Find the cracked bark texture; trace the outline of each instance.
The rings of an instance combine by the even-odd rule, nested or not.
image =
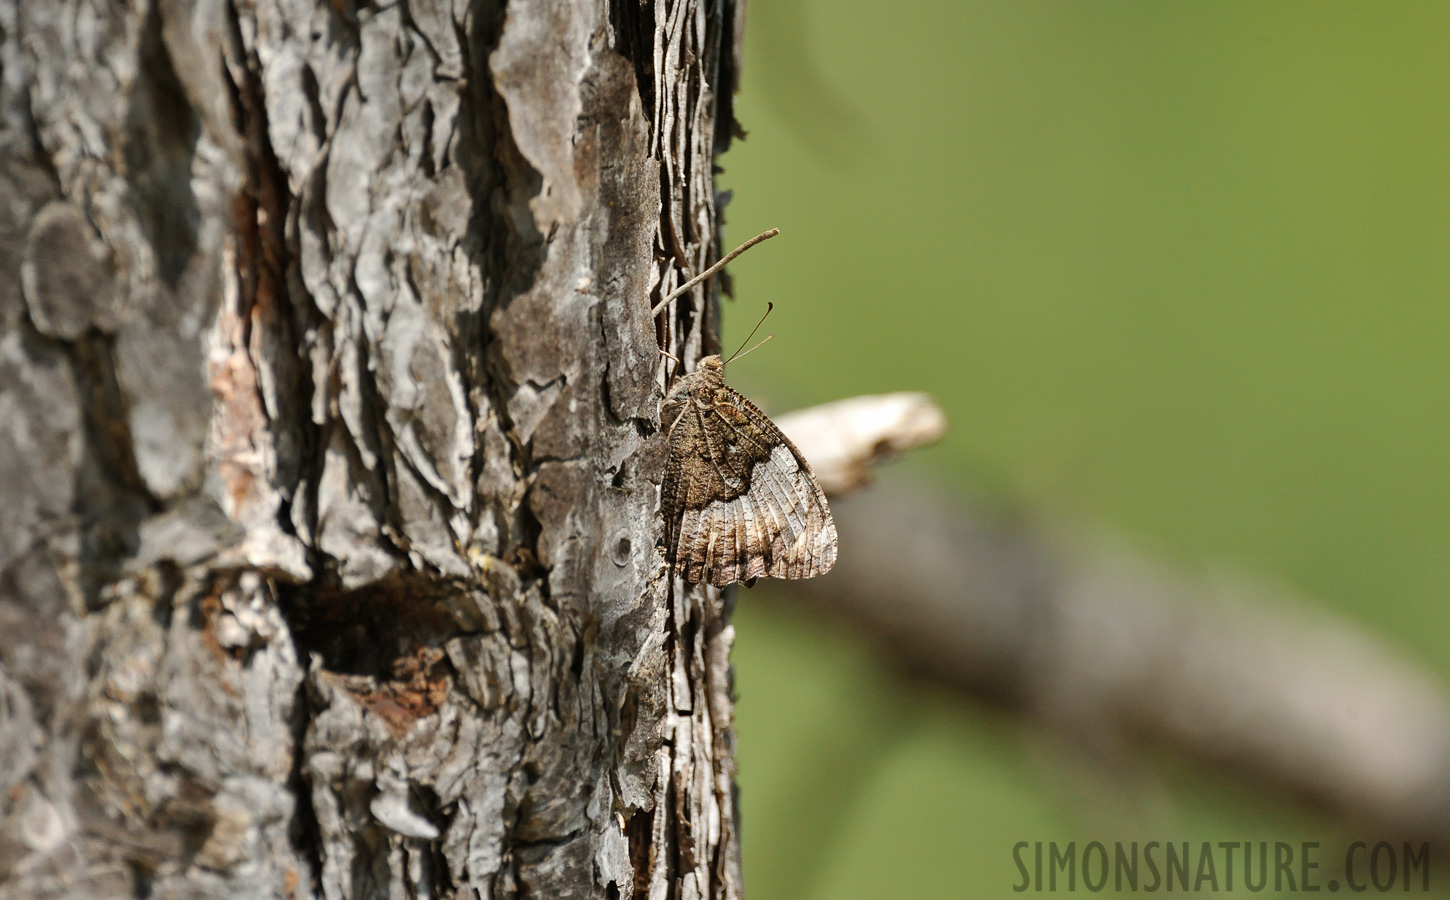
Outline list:
[[[659,401],[673,365],[656,348],[690,361],[716,349],[713,294],[699,287],[650,321],[651,303],[719,253],[712,159],[730,137],[739,8],[705,0],[354,4],[348,0],[152,0],[125,7],[85,0],[0,0],[0,588],[0,897],[739,897],[733,783],[728,610],[718,593],[669,583],[658,548]]]

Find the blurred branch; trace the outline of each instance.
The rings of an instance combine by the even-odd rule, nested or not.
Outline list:
[[[1242,580],[1194,580],[1174,574],[1133,551],[986,515],[966,500],[897,477],[880,489],[833,503],[842,551],[833,573],[799,585],[804,600],[875,635],[890,653],[920,674],[967,693],[989,697],[1041,717],[1091,749],[1108,752],[1138,737],[1169,743],[1202,760],[1229,765],[1326,805],[1337,814],[1402,836],[1450,845],[1450,697],[1439,678],[1401,657],[1357,628],[1299,600],[1288,591]],[[871,457],[872,415],[841,416],[846,402],[777,419],[825,481]],[[829,482],[837,493],[862,483],[855,475]]]
[[[926,394],[903,392],[890,394],[859,396],[782,415],[777,423],[809,460],[814,473],[827,494],[838,495],[866,486],[871,480],[870,467],[905,451],[937,441],[946,433],[946,417]]]

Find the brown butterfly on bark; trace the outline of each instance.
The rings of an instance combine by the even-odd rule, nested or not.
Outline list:
[[[837,557],[837,533],[824,493],[802,455],[763,412],[724,382],[724,362],[716,354],[702,358],[694,371],[679,378],[669,390],[662,408],[662,422],[667,431],[668,457],[662,487],[661,507],[665,522],[665,557],[688,583],[706,582],[718,586],[765,577],[789,579],[811,578],[829,571]],[[773,232],[768,232],[742,246],[665,299],[670,300]]]

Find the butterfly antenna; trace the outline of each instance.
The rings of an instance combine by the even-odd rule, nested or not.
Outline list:
[[[742,353],[738,353],[736,356],[732,356],[731,360],[742,358],[762,346],[774,337],[774,333],[770,333],[754,346]]]
[[[736,258],[755,245],[780,233],[778,228],[772,228],[748,240],[703,271],[669,293],[652,310],[652,317],[657,315],[672,301],[701,282],[717,273]]]
[[[773,309],[773,302],[768,302],[767,309],[740,347],[736,352],[726,359],[724,365],[751,352],[769,340],[774,336],[773,333],[769,335],[758,344],[753,347],[748,351],[742,352],[743,348],[747,345],[762,324]]]

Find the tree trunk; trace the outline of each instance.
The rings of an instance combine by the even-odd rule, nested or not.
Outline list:
[[[739,11],[729,1],[403,3],[366,9],[344,0],[152,0],[129,9],[82,0],[0,0],[0,633],[0,895],[20,897],[739,897],[740,882],[734,806],[728,612],[717,594],[670,583],[659,550],[661,348],[688,360],[715,349],[713,300],[698,288],[651,321],[650,304],[718,254],[712,159],[729,136]]]

